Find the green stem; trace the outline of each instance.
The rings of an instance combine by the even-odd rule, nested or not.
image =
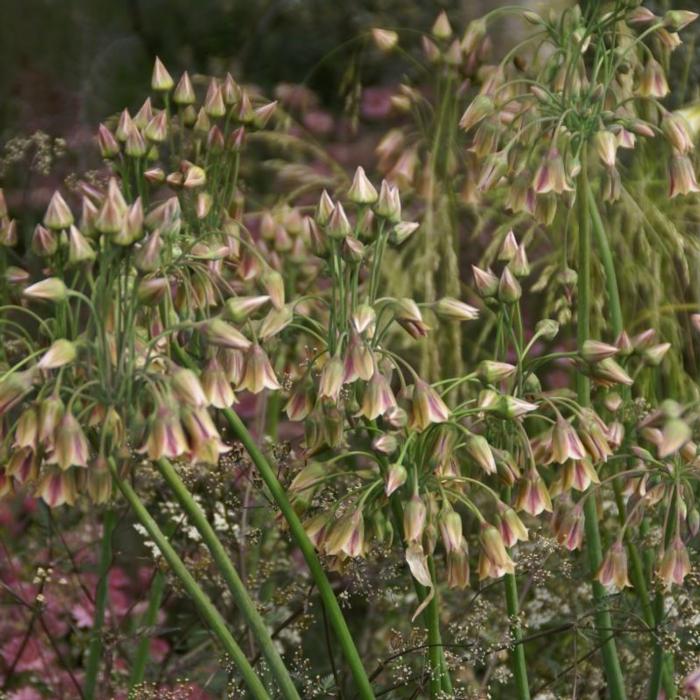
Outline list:
[[[592,579],[592,590],[596,607],[595,622],[599,638],[602,642],[602,655],[610,700],[625,700],[626,695],[623,676],[612,631],[612,620],[606,601],[606,593],[604,587],[594,578],[603,560],[596,502],[596,498],[586,498],[584,504],[585,530],[588,556]],[[579,351],[589,337],[590,327],[590,307],[591,227],[589,203],[589,187],[586,158],[584,154],[577,190],[578,218],[578,292],[577,319],[577,343]],[[590,406],[590,383],[588,377],[579,371],[576,378],[578,400],[581,406]]]
[[[437,584],[433,557],[429,555],[428,560],[429,571],[433,582],[433,597],[426,610],[428,627],[429,660],[431,672],[430,681],[431,699],[438,700],[441,696],[443,685],[442,678],[443,674],[442,651],[443,651],[440,633],[439,610],[439,604],[437,590]]]
[[[439,625],[433,625],[433,633],[436,639],[434,646],[440,651],[440,658],[442,691],[448,695],[448,697],[452,695],[453,689],[451,678],[445,656],[440,632]],[[403,510],[398,493],[393,493],[389,499],[396,532],[403,532]],[[415,578],[411,577],[413,581],[414,586],[419,603],[422,603],[428,594],[428,590],[418,582]],[[426,625],[430,630],[431,624],[429,617],[430,612],[427,608],[423,613],[423,617]],[[386,472],[386,460],[382,459],[380,463],[383,474]]]
[[[259,472],[269,491],[287,522],[292,537],[302,553],[312,574],[330,621],[354,679],[356,693],[364,700],[370,700],[374,698],[373,690],[333,590],[319,561],[314,547],[307,535],[299,518],[290,503],[270,464],[237,414],[229,408],[222,411],[236,437],[241,441]]]
[[[607,234],[592,190],[588,187],[588,202],[596,245],[604,269],[610,315],[611,328],[616,338],[625,329],[615,266]],[[644,574],[641,558],[638,550],[627,531],[625,537],[630,563],[630,573],[635,592],[640,601],[644,620],[650,629],[655,629],[657,618],[651,604]],[[673,665],[673,655],[668,654],[660,674],[668,698],[675,698],[676,690],[672,671]],[[618,480],[613,480],[613,488],[621,525],[625,520],[625,508],[622,492],[622,486]],[[630,398],[629,387],[623,387],[623,395],[626,400]]]
[[[658,588],[654,602],[654,615],[656,623],[656,632],[654,646],[654,657],[648,697],[652,700],[656,700],[659,695],[662,679],[665,674],[670,674],[672,680],[673,657],[664,650],[659,632],[659,627],[665,615],[664,599],[663,590]],[[677,490],[674,490],[666,521],[664,536],[664,549],[668,549],[676,526],[677,514]],[[669,697],[676,698],[675,686],[674,686]]]
[[[519,605],[517,583],[515,574],[506,574],[504,578],[507,610],[511,623],[511,633],[513,638],[512,661],[518,700],[530,700],[529,684],[522,630],[519,620]]]
[[[158,548],[173,572],[180,580],[185,590],[212,631],[238,669],[253,698],[264,700],[271,700],[264,686],[228,629],[223,618],[206,594],[195,580],[158,525],[151,516],[130,484],[120,478],[114,459],[110,459],[109,466],[118,487],[129,503],[136,516]]]
[[[209,523],[205,514],[194,499],[170,462],[164,458],[156,460],[157,467],[179,503],[201,536],[232,595],[235,603],[255,636],[284,697],[288,700],[300,700],[294,684],[284,663],[271,637],[267,626],[257,610],[226,551],[222,543]]]
[[[156,622],[162,599],[166,578],[162,572],[158,571],[155,575],[151,584],[148,606],[142,622],[143,632],[140,637],[131,672],[129,687],[129,700],[136,700],[140,685],[144,680],[146,665],[150,652],[150,644],[151,638],[149,632]]]
[[[108,575],[112,560],[112,536],[117,520],[116,513],[110,509],[104,513],[103,524],[102,544],[99,565],[99,578],[96,591],[94,619],[88,653],[84,686],[84,696],[86,700],[94,700],[100,661],[102,656],[103,644],[102,632],[108,595]]]

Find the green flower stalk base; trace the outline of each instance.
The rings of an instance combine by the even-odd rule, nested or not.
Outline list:
[[[196,502],[170,462],[162,457],[156,463],[157,467],[179,503],[201,536],[230,591],[236,604],[256,638],[261,650],[269,665],[270,669],[278,684],[283,697],[287,700],[301,700],[286,667],[270,635],[268,628],[256,608],[226,551],[207,519],[205,514]]]
[[[184,589],[197,608],[202,617],[238,669],[251,697],[257,700],[272,700],[263,684],[229,630],[223,618],[206,594],[197,583],[164,534],[151,516],[130,484],[120,477],[115,462],[110,459],[109,466],[116,484],[130,505],[134,513],[158,548],[173,572],[180,580]]]
[[[604,271],[610,314],[611,329],[616,337],[624,331],[624,325],[617,276],[608,238],[593,192],[589,186],[588,191],[588,204],[591,217],[593,234]],[[635,593],[642,607],[643,618],[650,630],[655,630],[659,617],[652,607],[645,579],[639,551],[626,532],[625,536],[630,562],[630,574]],[[673,655],[659,653],[657,644],[649,691],[649,700],[656,700],[659,690],[659,680],[663,685],[666,695],[671,700],[676,697],[676,689],[673,677]],[[617,507],[621,523],[625,522],[625,508],[620,480],[613,480],[613,488]],[[629,387],[623,387],[623,396],[629,397]],[[663,602],[659,607],[663,615]]]
[[[237,414],[230,409],[224,409],[223,413],[235,437],[240,440],[251,458],[270,493],[288,524],[291,535],[304,557],[317,587],[330,622],[352,674],[357,695],[363,700],[370,700],[374,698],[373,690],[335,595],[317,556],[315,549],[268,461]]]
[[[98,671],[103,649],[102,633],[108,596],[108,577],[112,559],[112,546],[111,542],[113,533],[117,521],[116,512],[107,509],[103,518],[103,525],[102,544],[99,565],[99,577],[95,599],[95,611],[86,667],[86,672],[83,692],[86,700],[94,700],[96,691]]]
[[[165,586],[165,574],[161,571],[157,571],[152,581],[147,610],[143,619],[144,634],[141,635],[132,667],[129,684],[129,700],[136,700],[139,686],[144,681],[146,665],[149,657],[151,637],[146,633],[156,622]]]
[[[591,226],[589,206],[589,186],[586,159],[582,158],[581,172],[578,179],[577,195],[578,217],[578,293],[577,316],[577,348],[582,348],[590,333]],[[592,582],[592,589],[596,610],[594,619],[601,646],[603,661],[609,696],[613,700],[626,700],[626,695],[623,676],[617,652],[610,612],[607,606],[605,589],[595,578]],[[595,577],[603,559],[600,532],[598,526],[597,504],[595,498],[586,498],[584,505],[586,543],[591,576]],[[577,398],[581,406],[590,406],[590,381],[584,374],[578,373],[576,378],[577,384]]]

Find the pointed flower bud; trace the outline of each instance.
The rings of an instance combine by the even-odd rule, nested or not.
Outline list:
[[[26,288],[22,294],[31,299],[51,301],[62,301],[66,299],[68,294],[68,290],[64,282],[60,279],[55,277],[45,279]]]
[[[516,366],[507,363],[488,360],[483,360],[478,367],[478,377],[484,382],[490,384],[496,384],[513,376],[517,370]]]
[[[43,220],[44,225],[50,229],[57,230],[68,229],[74,222],[73,214],[65,201],[59,191],[55,191],[51,199]]]
[[[498,286],[498,299],[506,303],[515,303],[522,297],[522,289],[520,284],[508,266],[503,269]]]
[[[433,307],[434,311],[439,317],[456,321],[467,321],[477,319],[480,311],[476,308],[458,300],[452,297],[444,297],[436,302]]]
[[[426,525],[427,511],[425,504],[418,494],[414,493],[412,497],[406,505],[404,509],[404,517],[403,521],[404,537],[406,543],[420,542]]]
[[[401,463],[394,463],[389,466],[387,471],[385,487],[385,495],[388,497],[404,484],[407,479],[407,470]]]
[[[120,147],[118,142],[112,133],[104,124],[100,124],[98,128],[98,133],[97,138],[101,156],[106,159],[111,159],[118,155],[120,151]]]
[[[348,199],[356,204],[365,205],[374,204],[378,199],[378,192],[367,177],[363,168],[360,165],[356,170],[352,184],[348,192]]]
[[[38,363],[38,367],[44,370],[55,369],[66,365],[72,362],[77,355],[77,349],[74,343],[65,339],[58,339],[52,343],[50,347]]]
[[[185,71],[178,82],[173,94],[173,102],[177,105],[185,106],[194,104],[196,100],[196,96],[188,72]]]
[[[198,325],[198,328],[207,342],[213,345],[238,350],[246,350],[251,347],[250,341],[239,331],[224,321],[218,318],[213,318]]]
[[[70,227],[68,236],[69,240],[69,250],[68,259],[70,264],[79,264],[85,262],[91,262],[96,258],[96,254],[89,240],[73,225]]]
[[[380,216],[395,224],[401,222],[401,204],[399,191],[397,187],[388,183],[386,180],[382,180],[379,197],[374,208],[375,213]]]
[[[339,201],[335,205],[332,211],[326,227],[326,231],[331,238],[338,239],[342,239],[351,234],[352,230],[342,205]]]
[[[157,56],[155,59],[151,82],[151,87],[154,91],[161,92],[169,92],[174,86],[174,82],[164,65]]]
[[[497,470],[493,453],[489,444],[485,437],[481,435],[471,435],[467,438],[466,447],[467,451],[476,464],[487,474],[495,474]]]
[[[489,270],[483,270],[473,265],[472,264],[472,269],[474,277],[474,283],[480,296],[484,299],[494,297],[498,291],[499,285],[499,279]]]

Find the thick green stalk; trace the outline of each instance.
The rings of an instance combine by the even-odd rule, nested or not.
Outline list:
[[[84,685],[84,696],[86,700],[92,700],[95,696],[99,666],[102,655],[103,645],[102,633],[108,595],[108,579],[109,571],[112,561],[112,536],[117,520],[116,513],[110,509],[104,513],[103,524],[102,544],[99,565],[99,578],[96,590],[95,601],[95,610],[87,661]]]
[[[516,578],[514,574],[506,574],[504,578],[506,597],[507,610],[511,623],[513,639],[512,661],[518,700],[530,700],[530,693],[522,631],[519,619],[519,604]]]
[[[588,556],[592,579],[592,590],[596,608],[595,623],[602,646],[602,655],[610,700],[625,700],[626,695],[623,676],[612,631],[612,620],[606,601],[606,593],[604,588],[595,578],[603,559],[596,501],[594,497],[587,497],[584,503],[585,529]],[[589,201],[589,186],[586,161],[584,156],[577,186],[578,227],[578,272],[577,343],[580,350],[589,337],[590,329],[591,227]],[[576,376],[578,402],[583,406],[590,406],[590,381],[581,371]]]
[[[268,628],[249,595],[223,545],[208,521],[205,514],[196,502],[170,462],[165,457],[156,461],[157,467],[179,503],[201,536],[230,591],[236,604],[256,638],[263,654],[267,660],[271,672],[278,684],[284,698],[288,700],[301,700],[286,667],[270,635]]]
[[[204,591],[200,587],[155,521],[151,516],[130,484],[119,476],[116,464],[110,459],[109,466],[118,487],[129,503],[136,516],[158,548],[173,572],[179,579],[190,598],[239,671],[244,682],[253,698],[263,700],[271,700],[264,686],[228,629],[223,618]]]
[[[374,699],[374,694],[360,657],[332,588],[316,554],[315,548],[309,539],[299,518],[290,503],[269,462],[255,442],[244,424],[236,413],[230,409],[224,409],[223,414],[226,418],[235,436],[241,441],[256,467],[287,523],[292,537],[305,558],[320,595],[330,621],[354,679],[356,692],[362,700]]]
[[[592,189],[588,187],[588,202],[596,245],[604,269],[610,315],[611,328],[616,338],[625,329],[615,265],[607,234]],[[630,562],[630,573],[635,592],[640,601],[645,622],[650,629],[655,629],[657,617],[652,607],[647,589],[641,557],[627,530],[625,536]],[[673,655],[667,655],[663,668],[659,672],[667,697],[671,699],[677,695],[672,671]],[[613,488],[621,524],[625,519],[625,509],[622,492],[622,487],[619,480],[613,480]],[[627,399],[630,395],[629,387],[623,387],[623,394]]]
[[[135,700],[139,691],[138,687],[143,682],[147,662],[149,657],[151,637],[147,632],[156,622],[162,599],[165,583],[165,575],[159,570],[152,579],[148,605],[142,624],[145,629],[140,638],[131,671],[129,686],[129,698]]]

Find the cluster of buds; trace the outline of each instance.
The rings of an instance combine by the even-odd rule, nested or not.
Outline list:
[[[460,126],[472,134],[470,169],[467,178],[474,199],[502,183],[506,185],[506,205],[512,212],[527,212],[541,223],[550,224],[556,213],[558,197],[570,204],[575,191],[575,181],[582,167],[590,167],[588,154],[595,155],[602,172],[602,198],[614,202],[622,191],[617,166],[619,149],[634,149],[638,137],[651,138],[662,135],[671,147],[670,172],[670,196],[699,191],[689,154],[693,147],[689,124],[681,112],[670,113],[659,101],[669,93],[663,66],[668,64],[669,55],[681,42],[677,32],[697,17],[693,12],[678,12],[659,17],[637,4],[616,3],[613,10],[583,14],[578,4],[563,11],[560,22],[523,9],[524,18],[537,28],[529,40],[552,44],[553,52],[536,51],[534,60],[509,54],[501,63],[481,70],[483,81],[478,94],[462,116]],[[616,58],[604,67],[584,59],[595,52],[598,45]]]
[[[107,460],[133,461],[135,452],[152,461],[162,457],[214,464],[228,448],[221,439],[213,410],[231,407],[238,393],[280,389],[280,385],[264,345],[280,334],[293,321],[293,306],[286,303],[282,259],[294,250],[297,260],[307,258],[311,243],[298,212],[285,206],[275,218],[270,241],[268,219],[263,215],[257,240],[244,224],[240,201],[234,197],[242,130],[262,128],[274,110],[274,102],[258,108],[232,78],[211,81],[202,109],[190,120],[197,96],[186,73],[176,87],[162,64],[156,60],[152,86],[165,105],[159,112],[148,99],[134,119],[124,111],[114,132],[102,125],[97,140],[111,172],[104,187],[80,182],[81,207],[77,216],[61,193],[55,192],[31,238],[31,254],[41,259],[44,278],[36,282],[26,270],[8,267],[4,278],[18,318],[3,326],[4,347],[0,368],[0,421],[4,440],[1,490],[6,494],[21,486],[32,489],[52,506],[73,502],[82,494],[99,503],[110,498],[111,479]],[[168,175],[146,166],[169,147],[169,161],[177,161],[173,143],[180,145],[178,170]],[[222,130],[237,129],[232,161],[217,145]],[[20,329],[25,320],[38,324],[32,344]],[[16,229],[0,196],[2,229]],[[148,189],[164,186],[175,191],[164,198]],[[206,118],[212,122],[205,135],[200,128]],[[184,363],[200,371],[182,366],[178,353],[190,358]],[[15,245],[17,236],[5,236],[6,245]],[[212,167],[217,172],[213,183],[206,174]]]
[[[422,50],[429,72],[437,73],[436,82],[444,87],[445,93],[439,90],[437,94],[419,89],[403,83],[391,98],[391,104],[395,112],[408,114],[417,109],[422,109],[425,101],[435,102],[433,113],[438,115],[443,112],[439,106],[443,100],[453,100],[463,95],[491,53],[491,40],[486,34],[484,21],[475,21],[469,24],[461,37],[456,34],[446,14],[443,10],[438,16],[429,32],[421,36]],[[433,177],[431,159],[435,146],[432,135],[441,125],[427,131],[428,136],[424,139],[415,139],[415,129],[406,126],[394,127],[385,134],[376,148],[378,159],[378,170],[391,182],[403,190],[415,189],[420,193],[427,192]],[[394,32],[375,28],[372,33],[375,44],[384,52],[395,49],[399,42],[399,36]],[[450,153],[441,169],[452,177],[456,174],[458,160]]]
[[[141,175],[151,185],[166,185],[177,192],[186,191],[194,202],[194,209],[199,220],[206,220],[213,205],[227,210],[236,197],[234,172],[248,132],[265,128],[276,111],[277,102],[262,102],[239,85],[229,73],[223,80],[211,78],[200,96],[186,71],[176,84],[161,61],[156,58],[150,86],[163,106],[159,110],[149,97],[133,117],[128,110],[122,111],[113,125],[101,124],[97,136],[100,152],[108,163],[123,173],[136,172],[136,186]],[[170,173],[158,164],[165,151],[169,151],[170,161],[179,160],[179,167]],[[204,166],[216,176],[208,180]]]

